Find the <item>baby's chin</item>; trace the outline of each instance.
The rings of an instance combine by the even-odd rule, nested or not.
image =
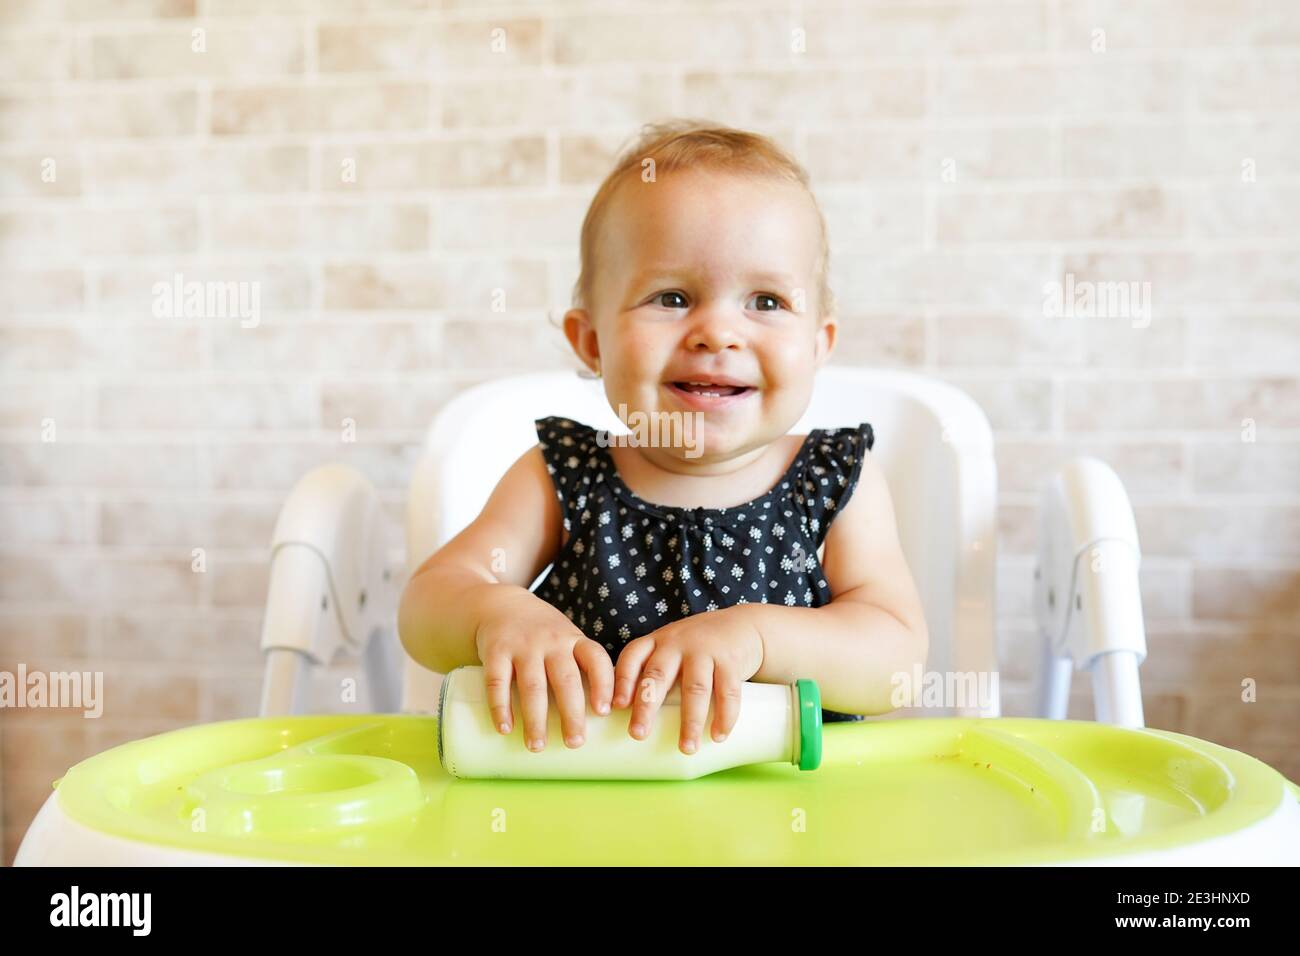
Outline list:
[[[743,394],[715,399],[705,396],[677,396],[669,386],[661,386],[655,401],[646,401],[635,408],[615,404],[615,411],[642,444],[661,449],[684,460],[695,460],[706,455],[713,458],[751,449],[771,439],[766,435],[770,430],[764,420],[763,390],[755,388]]]

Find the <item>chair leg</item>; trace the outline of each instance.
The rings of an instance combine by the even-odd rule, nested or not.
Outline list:
[[[314,666],[309,656],[297,650],[282,648],[271,648],[265,652],[265,663],[259,716],[264,717],[301,714],[306,712],[312,673]]]
[[[1035,712],[1037,716],[1053,719],[1065,719],[1068,711],[1068,699],[1072,681],[1073,663],[1069,657],[1060,657],[1054,654],[1049,641],[1044,639],[1042,643],[1043,651],[1039,669],[1036,676],[1036,691]]]
[[[1133,511],[1121,481],[1110,467],[1095,459],[1080,457],[1067,461],[1044,487],[1040,502],[1040,536],[1035,581],[1035,615],[1044,644],[1038,678],[1037,705],[1041,714],[1058,720],[1066,717],[1072,665],[1088,671],[1093,679],[1096,721],[1139,728],[1143,723],[1138,668],[1147,653],[1139,580],[1140,551]]]
[[[1122,650],[1099,654],[1094,658],[1090,669],[1094,696],[1095,718],[1098,722],[1125,727],[1140,728],[1145,726],[1139,679],[1139,660],[1134,652]]]
[[[385,628],[376,628],[372,631],[363,653],[364,666],[370,693],[370,711],[378,713],[399,713],[401,702],[401,669],[403,657],[397,644],[395,632]]]

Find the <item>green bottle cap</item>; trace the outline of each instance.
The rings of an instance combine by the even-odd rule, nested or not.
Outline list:
[[[810,679],[801,679],[796,682],[798,698],[798,710],[800,745],[799,770],[814,770],[819,767],[822,755],[822,711],[820,693],[816,682]]]

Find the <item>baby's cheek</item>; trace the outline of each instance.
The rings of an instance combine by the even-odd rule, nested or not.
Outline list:
[[[815,368],[816,340],[800,330],[789,330],[786,334],[775,337],[764,350],[766,361],[787,377],[803,377],[809,375]]]
[[[792,401],[800,401],[810,394],[815,380],[816,367],[810,356],[786,353],[775,359],[769,366],[765,378],[773,392],[787,397]]]
[[[666,366],[671,347],[664,337],[645,332],[629,332],[616,333],[610,350],[618,356],[620,366],[634,371],[642,377],[651,377],[657,380],[659,372]]]

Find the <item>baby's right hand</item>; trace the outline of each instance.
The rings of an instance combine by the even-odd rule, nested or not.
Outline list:
[[[573,749],[584,743],[586,706],[582,676],[587,675],[592,709],[603,716],[610,712],[615,668],[604,646],[586,637],[562,612],[533,594],[516,592],[494,601],[476,630],[476,648],[484,668],[489,707],[494,726],[503,734],[511,733],[513,726],[511,699],[512,678],[517,680],[523,716],[525,745],[536,753],[546,745],[548,706],[548,683],[554,690],[566,745]]]

